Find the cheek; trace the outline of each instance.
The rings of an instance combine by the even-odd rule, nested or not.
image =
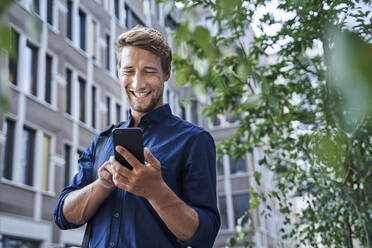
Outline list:
[[[125,91],[128,87],[130,84],[130,80],[127,78],[126,77],[122,77],[120,80],[122,90],[123,90]]]

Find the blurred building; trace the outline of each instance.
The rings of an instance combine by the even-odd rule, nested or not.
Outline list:
[[[178,12],[167,15],[167,5],[156,6],[153,0],[17,0],[5,15],[5,19],[12,28],[12,45],[18,56],[0,56],[1,75],[6,76],[11,97],[11,109],[6,113],[1,115],[0,128],[0,159],[1,163],[0,178],[0,247],[75,247],[80,245],[85,227],[74,230],[61,231],[55,226],[52,215],[52,211],[62,188],[67,185],[78,169],[77,159],[89,145],[95,135],[107,125],[126,119],[128,107],[117,77],[114,44],[118,35],[138,24],[154,27],[168,37],[169,44],[172,44],[170,31],[176,27],[179,16]],[[260,153],[247,154],[247,159],[235,161],[228,156],[217,159],[217,182],[218,200],[222,224],[214,247],[224,247],[226,239],[233,234],[236,221],[249,207],[249,190]],[[204,118],[200,113],[201,105],[195,97],[191,88],[186,87],[176,88],[172,77],[165,87],[164,101],[169,103],[175,114],[210,131],[216,143],[230,136],[236,129],[239,118],[231,115],[217,116],[211,120]],[[256,239],[258,247],[274,247],[278,231],[276,219],[272,222],[263,219],[257,214],[253,216],[257,225]],[[208,25],[210,18],[207,13],[201,13],[201,21]],[[180,99],[191,99],[190,104],[184,105],[180,104]]]

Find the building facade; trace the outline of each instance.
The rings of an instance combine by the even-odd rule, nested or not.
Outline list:
[[[12,107],[7,112],[0,115],[0,160],[1,164],[0,177],[0,247],[62,247],[78,247],[82,239],[84,227],[74,230],[60,231],[54,224],[52,212],[61,189],[67,185],[78,169],[77,159],[89,145],[95,135],[109,124],[125,120],[127,116],[128,105],[121,90],[117,75],[114,45],[117,36],[138,24],[154,27],[164,34],[172,45],[170,31],[176,27],[180,15],[176,12],[167,15],[168,5],[155,5],[155,0],[16,0],[4,17],[11,28],[12,46],[17,56],[0,56],[1,75],[6,75]],[[259,154],[247,154],[245,160],[235,161],[228,156],[217,159],[217,182],[218,202],[221,215],[221,229],[214,247],[224,247],[226,239],[232,235],[236,221],[249,207],[249,188]],[[169,103],[175,114],[210,131],[217,144],[230,136],[236,129],[239,118],[231,116],[219,116],[210,121],[200,114],[201,105],[194,96],[192,89],[187,87],[176,88],[173,77],[165,86],[164,101]],[[271,232],[261,229],[263,237],[259,247],[270,247],[266,237]],[[180,100],[185,98],[190,99],[190,105],[180,105]],[[208,15],[202,15],[202,22],[208,22]]]

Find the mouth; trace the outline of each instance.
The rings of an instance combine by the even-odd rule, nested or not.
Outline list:
[[[137,98],[144,98],[150,94],[152,92],[150,91],[138,92],[134,91],[130,91],[132,95],[133,95]]]

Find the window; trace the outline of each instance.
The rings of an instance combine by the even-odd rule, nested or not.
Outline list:
[[[191,122],[197,125],[198,125],[198,104],[197,100],[192,100],[191,103]]]
[[[39,241],[29,240],[21,238],[12,237],[8,236],[3,236],[2,242],[3,242],[2,246],[4,247],[11,248],[15,248],[19,247],[26,248],[36,248],[40,247],[40,243]]]
[[[227,209],[226,200],[226,196],[219,196],[218,199],[219,206],[218,206],[220,214],[221,222],[221,229],[226,229],[228,228],[227,219]]]
[[[90,34],[91,36],[91,43],[92,41],[91,49],[90,53],[93,59],[96,59],[97,57],[97,25],[96,21],[92,20],[91,25],[92,29]]]
[[[236,161],[230,157],[230,174],[234,174],[245,173],[247,172],[246,161],[245,159],[241,159],[237,161]]]
[[[118,66],[115,66],[115,75],[117,79],[119,79],[118,68]],[[115,58],[115,65],[118,65],[118,60],[116,55]]]
[[[6,141],[5,143],[4,158],[3,177],[10,180],[12,179],[13,159],[14,144],[15,136],[15,121],[10,119],[6,119],[6,121],[4,125],[4,131],[6,135]]]
[[[216,126],[220,126],[222,121],[222,116],[218,114],[219,115],[215,115],[211,117],[212,119],[212,125],[216,127]]]
[[[50,136],[44,134],[43,137],[43,145],[42,164],[42,183],[41,185],[43,190],[48,191],[49,189],[49,178],[50,158],[50,152],[51,140]]]
[[[125,24],[128,29],[130,29],[136,26],[136,25],[140,25],[145,26],[143,22],[140,19],[129,7],[129,6],[125,4],[125,9],[126,17]]]
[[[111,101],[110,97],[107,96],[106,99],[107,115],[107,125],[110,125],[111,123]]]
[[[91,103],[92,109],[92,127],[95,128],[96,128],[96,113],[97,109],[96,111],[97,106],[96,101],[96,87],[94,86],[92,86],[92,105]]]
[[[86,84],[85,80],[80,77],[78,79],[78,87],[79,91],[77,95],[79,96],[79,120],[83,122],[85,122],[85,90]]]
[[[78,173],[80,168],[79,167],[78,161],[81,156],[82,156],[83,152],[84,151],[78,150],[77,150],[75,154],[75,158],[73,162],[74,166],[73,172],[71,176],[71,180],[72,179],[74,175]]]
[[[79,26],[80,30],[79,35],[79,46],[82,50],[86,51],[86,15],[80,8],[79,11]]]
[[[111,50],[110,43],[110,35],[106,34],[105,38],[106,40],[106,68],[109,72],[110,70],[110,54]]]
[[[66,84],[65,101],[65,111],[66,113],[71,114],[72,112],[72,76],[72,72],[70,69],[66,69]]]
[[[224,170],[223,157],[218,157],[217,160],[216,164],[217,168],[217,176],[221,176],[224,175]]]
[[[119,0],[114,0],[114,4],[115,16],[118,20],[120,19],[119,12]]]
[[[26,9],[30,11],[36,13],[34,14],[40,15],[40,5],[39,0],[26,0],[25,3]]]
[[[25,57],[24,62],[25,60],[25,68],[24,72],[26,85],[26,92],[36,96],[37,94],[37,80],[38,60],[38,51],[37,47],[28,42],[27,43],[24,56]]]
[[[53,14],[54,0],[47,0],[47,23],[50,23],[48,24],[53,25]]]
[[[241,120],[241,116],[239,115],[234,114],[233,111],[229,110],[226,113],[226,120],[225,125],[227,126],[231,124],[235,124],[237,121]]]
[[[167,103],[170,104],[170,91],[168,88],[166,91]]]
[[[45,93],[44,98],[45,96],[45,101],[51,104],[51,100],[52,84],[52,71],[53,61],[51,56],[47,54],[46,57],[46,62],[45,79]]]
[[[248,212],[249,208],[249,197],[248,193],[244,194],[233,195],[233,201],[234,219],[234,224],[237,224],[237,220],[247,212]],[[243,223],[248,219],[248,215],[243,219]]]
[[[23,139],[22,145],[23,144],[20,150],[21,154],[20,173],[21,171],[20,179],[22,183],[32,186],[33,184],[33,178],[34,160],[35,138],[35,130],[32,129],[25,126],[24,125],[22,137]]]
[[[132,21],[131,19],[131,28],[136,26],[138,25],[145,26],[144,24],[137,15],[133,12],[131,14]]]
[[[69,185],[70,183],[71,174],[70,176],[71,163],[71,146],[67,144],[65,144],[64,149],[65,168],[64,185],[65,187]]]
[[[164,22],[165,26],[171,29],[172,30],[176,29],[178,24],[177,23],[170,15],[167,15]]]
[[[184,106],[182,104],[181,107],[181,118],[184,120],[186,120],[186,111]]]
[[[117,122],[118,124],[121,120],[121,108],[120,104],[117,103],[116,106],[116,116]]]
[[[72,26],[73,18],[73,2],[71,0],[67,0],[67,15],[66,32],[66,37],[71,40],[73,39],[73,33],[72,29],[73,25]]]
[[[11,52],[9,56],[9,81],[15,85],[17,85],[18,62],[19,46],[19,34],[13,29],[11,29]]]

